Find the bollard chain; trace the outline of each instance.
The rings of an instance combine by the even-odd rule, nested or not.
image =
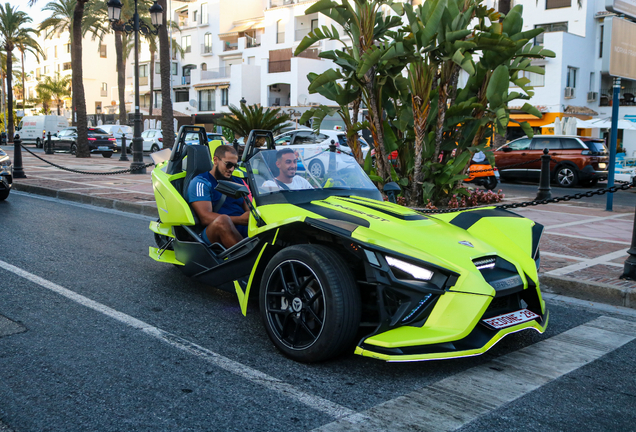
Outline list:
[[[155,165],[154,162],[149,163],[142,166],[139,166],[132,168],[110,172],[96,172],[82,171],[69,168],[61,166],[40,157],[21,144],[21,147],[29,153],[38,159],[42,161],[59,169],[75,173],[91,175],[113,175],[122,174],[135,171],[149,167]]]

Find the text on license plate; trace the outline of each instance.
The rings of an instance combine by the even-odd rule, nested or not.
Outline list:
[[[487,319],[484,319],[483,322],[496,329],[500,329],[508,327],[529,321],[530,321],[540,317],[533,312],[526,309],[521,310]]]
[[[109,147],[107,146],[98,146],[98,150],[109,150]]]

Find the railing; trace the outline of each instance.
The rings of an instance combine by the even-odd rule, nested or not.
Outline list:
[[[215,101],[199,101],[199,111],[216,111],[215,106]]]
[[[246,48],[250,48],[257,47],[261,46],[260,40],[259,40],[256,38],[246,35],[245,34],[246,40]]]
[[[182,85],[189,85],[191,82],[191,76],[182,76]]]
[[[100,90],[100,96],[103,97],[107,97],[108,95],[108,94],[107,90]]]
[[[295,30],[295,41],[300,41],[311,32],[311,29],[307,29],[301,29]]]
[[[619,106],[632,106],[636,105],[636,88],[625,88],[620,90],[619,97]],[[599,106],[612,106],[613,91],[612,87],[607,89],[601,89],[599,96]]]
[[[201,54],[212,54],[212,45],[201,44]]]
[[[201,80],[209,80],[221,78],[227,78],[231,76],[231,66],[227,66],[220,68],[214,69],[210,69],[200,72],[201,76]]]
[[[233,51],[238,49],[238,42],[232,43],[225,41],[223,51]]]
[[[268,64],[268,72],[271,73],[275,73],[286,72],[291,71],[291,60],[282,60],[280,61],[269,61]]]

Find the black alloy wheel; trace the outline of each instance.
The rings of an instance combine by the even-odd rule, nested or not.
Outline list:
[[[560,167],[556,170],[556,180],[560,187],[571,188],[575,186],[578,182],[578,175],[575,169],[569,166],[565,165]]]
[[[277,348],[290,358],[302,362],[316,362],[328,359],[338,355],[353,344],[360,321],[361,307],[360,297],[353,276],[338,254],[325,246],[313,245],[296,245],[284,249],[276,254],[266,268],[261,282],[260,301],[261,316],[269,337]]]
[[[496,188],[498,182],[495,176],[490,176],[485,179],[484,187],[488,190],[492,190]]]
[[[315,177],[319,178],[323,176],[324,172],[324,167],[321,161],[317,160],[315,160],[310,162],[307,168],[310,174]]]
[[[77,153],[77,147],[75,143],[73,143],[70,148],[70,152],[72,155],[76,155]]]

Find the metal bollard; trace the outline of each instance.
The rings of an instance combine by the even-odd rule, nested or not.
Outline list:
[[[13,178],[27,178],[22,165],[21,141],[20,136],[15,134],[14,141],[14,159]]]
[[[636,210],[635,212],[635,217],[633,226],[632,239],[630,248],[627,252],[629,255],[624,264],[624,271],[620,278],[620,279],[631,280],[636,280]],[[633,181],[634,186],[636,186],[636,177]]]
[[[537,195],[536,196],[536,200],[550,199],[552,197],[551,193],[550,180],[550,162],[551,158],[548,153],[549,153],[548,149],[544,147],[543,154],[541,157],[541,163],[540,182]]]
[[[121,141],[121,155],[119,160],[122,161],[129,161],[129,159],[127,157],[126,139],[125,134],[122,134]]]
[[[50,130],[47,134],[47,138],[46,142],[44,146],[45,154],[54,154],[52,143],[52,136]]]

